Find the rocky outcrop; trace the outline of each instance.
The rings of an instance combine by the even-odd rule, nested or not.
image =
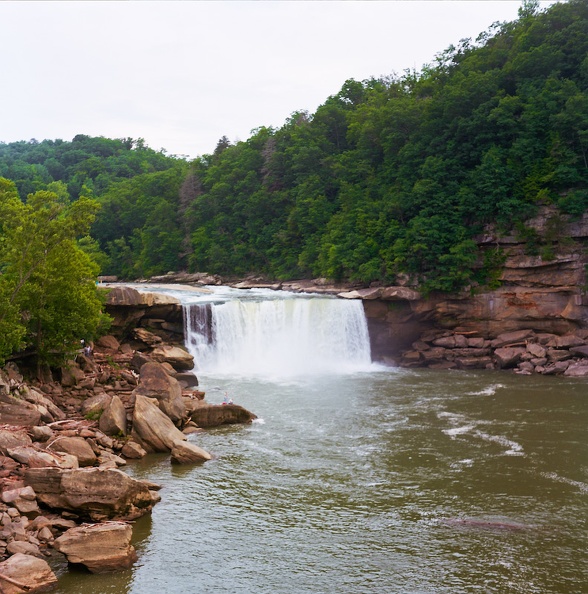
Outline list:
[[[39,501],[51,509],[68,510],[96,522],[109,519],[133,520],[149,512],[158,499],[143,482],[134,479],[117,469],[87,468],[71,470],[55,468],[29,468],[24,475],[25,484],[33,488]]]
[[[206,461],[211,460],[212,456],[207,452],[201,448],[187,441],[181,441],[179,440],[174,442],[171,451],[171,462],[175,464],[179,464],[200,463]]]
[[[196,399],[190,411],[190,417],[199,427],[204,428],[214,427],[226,424],[250,423],[258,417],[241,406],[233,404],[213,405]]]
[[[170,452],[176,440],[184,440],[185,437],[180,430],[176,427],[168,416],[160,410],[156,403],[156,400],[137,394],[135,404],[133,415],[133,427],[131,435],[147,452]]]
[[[131,525],[120,522],[107,522],[94,525],[87,525],[71,528],[54,541],[53,547],[65,555],[69,563],[82,564],[92,573],[105,573],[130,568],[137,558],[136,551],[131,544],[132,530]]]
[[[57,584],[57,578],[46,561],[31,555],[16,553],[8,559],[0,564],[0,583],[1,591],[5,594],[20,594],[24,591],[32,593],[51,591]]]
[[[152,359],[160,363],[169,363],[176,371],[188,371],[194,368],[194,357],[183,348],[177,346],[165,345],[154,348],[150,355]]]

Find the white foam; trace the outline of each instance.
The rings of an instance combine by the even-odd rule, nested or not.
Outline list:
[[[577,488],[584,494],[588,494],[588,484],[583,482],[570,479],[561,476],[556,473],[552,472],[553,473],[541,473],[541,476],[562,483],[564,483]]]
[[[503,384],[498,383],[496,384],[492,384],[486,388],[476,392],[469,392],[468,395],[477,396],[491,396],[495,394],[498,389],[505,388]]]

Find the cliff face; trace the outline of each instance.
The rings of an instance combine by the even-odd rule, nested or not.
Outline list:
[[[561,335],[572,333],[577,329],[588,328],[588,304],[586,270],[588,262],[588,213],[575,222],[559,214],[553,207],[544,207],[537,216],[526,223],[527,230],[523,238],[513,235],[499,237],[492,228],[477,240],[483,252],[493,251],[504,259],[498,281],[501,286],[495,290],[453,295],[432,295],[425,299],[408,292],[399,292],[390,300],[383,293],[379,296],[356,295],[363,298],[372,336],[373,355],[376,359],[395,358],[425,332],[446,330],[492,339],[505,332],[527,329]],[[389,295],[394,292],[388,288]]]

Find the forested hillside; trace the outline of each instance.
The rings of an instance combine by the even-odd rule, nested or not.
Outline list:
[[[463,40],[439,54],[433,63],[420,70],[361,82],[350,80],[313,113],[295,112],[280,129],[258,128],[248,140],[232,145],[223,137],[213,152],[189,162],[151,150],[140,141],[77,137],[72,141],[23,142],[0,145],[0,175],[14,181],[23,197],[56,181],[64,182],[73,201],[82,193],[96,198],[102,207],[93,226],[84,248],[102,263],[103,272],[133,278],[184,269],[229,275],[262,274],[275,278],[326,277],[337,280],[395,283],[399,274],[411,276],[425,290],[453,290],[490,281],[501,260],[500,252],[488,252],[483,263],[474,238],[487,223],[525,235],[524,221],[542,204],[556,204],[563,213],[579,216],[588,206],[588,5],[585,0],[571,0],[539,13],[536,2],[524,2],[516,22],[495,25],[475,40]],[[552,237],[545,257],[557,250],[558,237]]]

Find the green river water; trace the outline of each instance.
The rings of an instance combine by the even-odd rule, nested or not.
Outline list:
[[[171,466],[167,455],[153,455],[126,468],[131,475],[161,483],[161,501],[151,514],[135,523],[134,539],[139,559],[132,570],[112,575],[72,573],[59,566],[59,594],[280,593],[505,593],[578,594],[588,592],[588,384],[582,380],[535,376],[523,377],[505,372],[370,369],[359,373],[316,375],[306,381],[255,379],[234,375],[199,374],[208,401],[221,403],[224,391],[261,418],[251,425],[215,429],[189,438],[215,455],[215,460],[196,467]]]

